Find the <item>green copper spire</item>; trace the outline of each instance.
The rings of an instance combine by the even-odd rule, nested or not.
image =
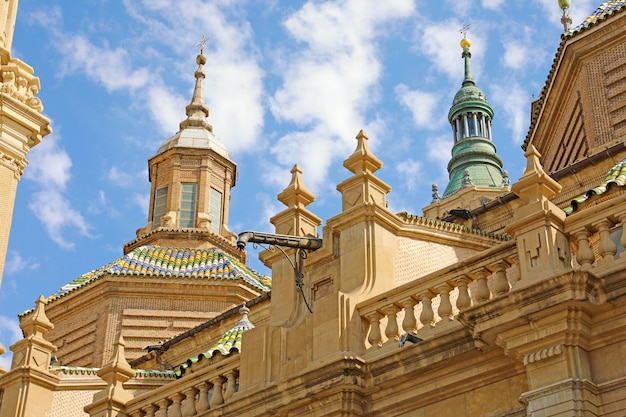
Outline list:
[[[444,193],[443,198],[450,196],[467,187],[492,188],[503,188],[502,161],[496,153],[496,149],[491,136],[491,123],[494,113],[482,90],[477,87],[472,77],[470,64],[471,56],[470,48],[472,43],[465,35],[460,44],[463,50],[462,55],[464,62],[464,79],[461,88],[455,96],[448,115],[454,134],[454,145],[452,151],[452,157],[448,165],[448,169],[450,181]],[[461,31],[466,35],[467,26]]]

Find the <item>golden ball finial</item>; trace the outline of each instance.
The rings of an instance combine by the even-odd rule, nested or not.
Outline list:
[[[464,48],[468,47],[467,48],[471,47],[471,41],[466,37],[465,37],[461,40],[460,45],[463,49]]]

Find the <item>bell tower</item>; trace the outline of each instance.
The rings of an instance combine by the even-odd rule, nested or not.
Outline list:
[[[163,143],[156,154],[149,159],[149,179],[151,183],[150,201],[147,225],[137,231],[137,239],[126,244],[124,248],[125,254],[137,247],[149,244],[161,246],[180,246],[202,248],[217,247],[239,257],[246,255],[235,248],[235,235],[228,228],[229,205],[231,192],[236,180],[236,165],[231,159],[226,148],[214,134],[212,125],[208,121],[209,109],[204,100],[203,82],[206,76],[204,68],[206,60],[203,50],[205,39],[200,44],[200,53],[196,59],[198,67],[195,73],[195,86],[190,104],[186,106],[187,118],[180,123],[178,132]]]
[[[452,128],[454,143],[448,165],[449,181],[443,195],[439,196],[437,187],[433,184],[433,202],[424,209],[424,216],[429,217],[443,218],[453,209],[471,210],[489,200],[510,190],[508,175],[503,169],[502,159],[497,155],[492,135],[492,123],[494,112],[483,91],[477,87],[471,73],[471,43],[467,36],[468,25],[461,30],[464,36],[460,43],[464,65],[464,79],[461,87],[456,94],[448,114],[448,119]]]

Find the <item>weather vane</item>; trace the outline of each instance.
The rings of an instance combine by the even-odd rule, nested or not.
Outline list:
[[[469,31],[470,25],[465,23],[459,31],[463,36],[465,39],[467,36],[467,32]]]
[[[208,38],[207,38],[203,35],[198,45],[196,46],[198,46],[200,50],[200,54],[203,54],[204,47],[207,42],[208,42]]]

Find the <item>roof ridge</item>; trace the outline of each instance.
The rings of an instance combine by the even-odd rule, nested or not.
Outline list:
[[[532,109],[531,119],[527,133],[521,148],[525,151],[534,128],[536,124],[537,118],[543,105],[547,88],[550,82],[554,77],[557,64],[565,48],[565,45],[569,39],[581,33],[605,20],[609,17],[626,10],[626,0],[612,0],[602,3],[593,14],[588,17],[580,24],[572,30],[562,34],[560,43],[558,47],[547,77],[537,98],[534,102],[538,103]],[[622,2],[616,7],[599,13],[603,5],[610,3],[617,3]]]
[[[435,219],[428,217],[411,214],[405,212],[397,213],[398,216],[403,217],[407,221],[412,223],[412,224],[435,228],[439,230],[454,232],[461,232],[481,235],[495,238],[500,240],[507,241],[513,239],[509,235],[490,232],[454,223],[439,219]]]

